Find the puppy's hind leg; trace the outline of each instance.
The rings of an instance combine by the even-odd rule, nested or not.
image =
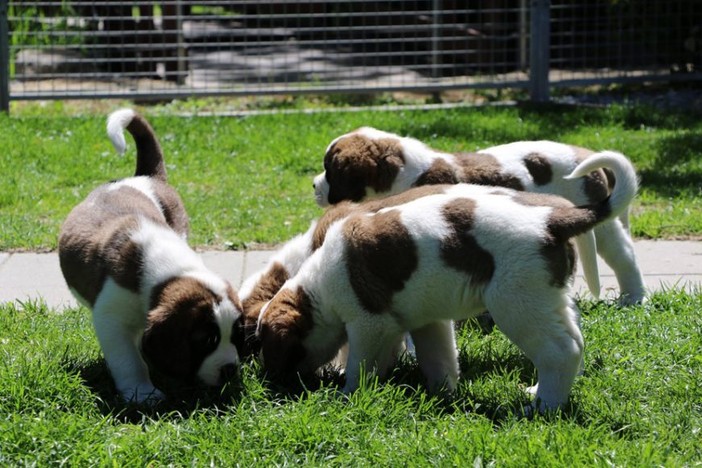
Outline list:
[[[598,253],[613,270],[620,288],[621,295],[620,302],[624,305],[630,305],[640,303],[645,300],[645,289],[643,277],[636,261],[633,240],[617,218],[604,223],[595,228]]]
[[[410,333],[415,344],[417,360],[422,371],[427,380],[428,387],[430,392],[437,392],[443,388],[450,393],[456,389],[457,380],[459,375],[458,356],[455,339],[454,326],[452,321],[438,321],[414,330]]]
[[[506,299],[492,302],[488,305],[497,325],[526,355],[534,364],[538,373],[538,384],[530,390],[536,395],[533,405],[537,410],[555,409],[566,403],[573,383],[581,365],[584,346],[583,338],[578,325],[578,314],[572,301],[562,292],[558,297],[554,297],[553,291],[544,291],[543,299],[551,298],[556,300],[547,301],[538,299],[520,302],[516,309]],[[534,310],[526,310],[526,304]]]

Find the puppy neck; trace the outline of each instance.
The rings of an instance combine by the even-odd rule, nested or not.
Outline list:
[[[209,273],[199,255],[191,249],[183,238],[168,227],[156,224],[147,219],[141,218],[138,230],[131,237],[132,241],[140,247],[143,258],[142,282],[141,287],[142,293],[148,296],[153,287],[175,276],[184,276],[188,273]],[[150,298],[146,297],[147,303]]]
[[[404,163],[398,174],[392,189],[393,194],[404,191],[413,186],[420,176],[426,172],[436,160],[441,159],[445,161],[450,165],[454,165],[455,158],[452,154],[441,152],[431,148],[420,141],[409,137],[401,138],[403,151]]]

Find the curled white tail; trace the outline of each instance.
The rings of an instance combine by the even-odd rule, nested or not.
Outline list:
[[[126,149],[126,141],[124,135],[124,129],[129,125],[136,114],[132,109],[124,108],[114,112],[108,117],[107,126],[107,133],[110,140],[119,154],[123,154]]]
[[[638,190],[638,180],[635,169],[629,159],[619,153],[611,151],[601,151],[590,156],[577,166],[570,175],[566,176],[565,179],[572,179],[580,177],[598,169],[605,168],[609,169],[614,173],[615,181],[615,186],[607,202],[611,211],[610,217],[618,216],[627,211],[630,203],[634,198]]]

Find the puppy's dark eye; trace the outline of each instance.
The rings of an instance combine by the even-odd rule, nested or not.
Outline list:
[[[214,350],[219,345],[220,337],[219,328],[214,324],[210,324],[199,329],[193,332],[191,336],[191,345],[199,351],[203,353],[208,353]]]
[[[231,342],[233,344],[238,348],[243,345],[246,338],[245,335],[246,331],[244,328],[243,319],[239,319],[234,323],[232,327]]]

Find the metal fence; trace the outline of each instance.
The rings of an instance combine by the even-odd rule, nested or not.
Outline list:
[[[10,100],[85,98],[163,98],[214,95],[294,94],[303,93],[376,93],[390,91],[435,91],[478,88],[519,88],[528,90],[533,100],[547,100],[551,87],[637,81],[702,79],[702,3],[698,0],[483,0],[338,0],[144,1],[60,1],[0,0],[0,108],[7,110]]]

